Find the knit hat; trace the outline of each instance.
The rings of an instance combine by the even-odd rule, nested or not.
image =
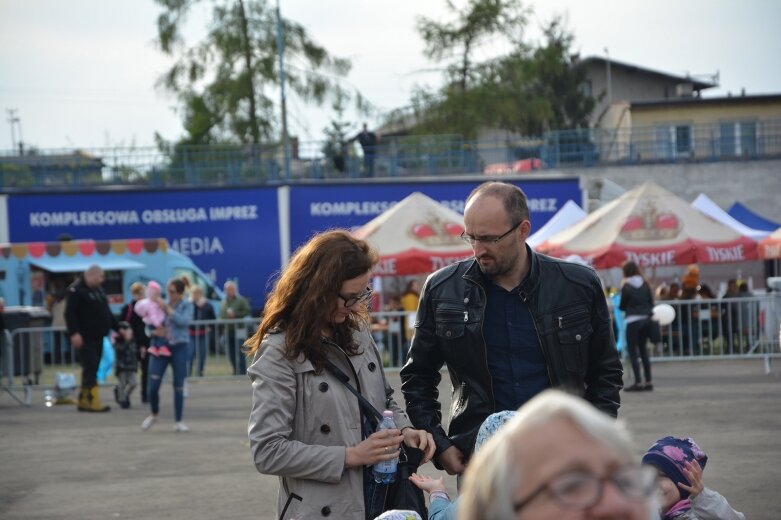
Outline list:
[[[488,439],[506,423],[514,417],[518,413],[515,411],[502,411],[490,415],[487,417],[480,427],[476,438],[474,451],[477,452]]]
[[[383,513],[374,520],[422,520],[420,515],[416,511],[400,510],[390,510]]]
[[[708,458],[702,449],[690,438],[683,439],[667,436],[659,440],[651,446],[642,459],[642,463],[654,466],[667,476],[674,484],[683,483],[690,487],[691,484],[683,472],[688,462],[696,460],[704,470]],[[682,499],[687,499],[690,493],[678,486]]]
[[[152,299],[156,297],[161,295],[162,291],[162,287],[155,281],[153,280],[148,282],[146,289],[146,298]]]

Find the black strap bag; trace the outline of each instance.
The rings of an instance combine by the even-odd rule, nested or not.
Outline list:
[[[395,480],[388,487],[384,503],[383,511],[396,510],[404,510],[415,511],[424,519],[428,518],[426,503],[423,491],[412,483],[409,478],[418,468],[424,459],[424,452],[420,449],[408,446],[403,443],[400,445],[399,458]],[[348,376],[331,362],[327,360],[325,368],[344,384],[347,389],[357,397],[363,414],[367,416],[375,426],[382,418],[382,414],[359,392],[350,384]]]

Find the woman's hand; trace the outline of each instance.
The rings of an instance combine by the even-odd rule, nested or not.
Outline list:
[[[686,467],[683,471],[684,475],[692,485],[688,486],[683,483],[678,483],[679,487],[689,492],[690,494],[689,500],[692,500],[703,491],[704,487],[702,478],[703,472],[702,468],[696,460],[692,460],[686,464]]]
[[[152,335],[158,337],[165,337],[166,335],[166,331],[165,327],[161,325],[162,326],[158,326],[152,331]]]
[[[345,467],[350,468],[367,465],[372,465],[382,461],[392,460],[393,458],[398,457],[398,449],[401,442],[404,441],[404,437],[398,429],[387,429],[378,431],[372,434],[356,446],[346,448]]]
[[[424,452],[424,458],[421,464],[429,462],[435,453],[436,447],[431,434],[424,430],[417,430],[410,427],[403,430],[404,442],[407,446],[418,448]]]
[[[443,476],[436,479],[430,477],[418,475],[417,473],[413,473],[409,478],[412,483],[422,490],[429,493],[436,491],[446,491]]]

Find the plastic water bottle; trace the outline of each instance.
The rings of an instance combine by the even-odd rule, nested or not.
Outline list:
[[[398,461],[398,455],[394,458],[386,461],[381,461],[375,464],[372,469],[373,476],[376,483],[387,484],[394,483]],[[378,427],[378,430],[395,429],[396,428],[393,418],[393,411],[389,410],[385,410],[383,413],[383,418]]]

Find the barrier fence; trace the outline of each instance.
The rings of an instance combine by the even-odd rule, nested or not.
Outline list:
[[[652,361],[735,359],[763,359],[767,370],[772,357],[781,357],[779,338],[781,334],[781,294],[772,293],[766,295],[744,298],[680,301],[667,301],[676,310],[676,318],[671,324],[661,327],[661,344],[649,346]],[[52,387],[57,372],[76,372],[80,370],[77,350],[72,348],[66,330],[61,327],[30,327],[4,331],[0,359],[0,388],[21,404],[30,404],[30,389],[36,387]],[[248,319],[196,321],[192,322],[189,349],[188,377],[200,378],[244,376],[246,368],[246,359],[241,349],[246,339],[252,335],[257,324],[257,318]],[[412,321],[409,314],[400,311],[372,313],[372,334],[387,368],[399,368],[406,358]],[[114,384],[115,378],[112,366],[104,383]]]

